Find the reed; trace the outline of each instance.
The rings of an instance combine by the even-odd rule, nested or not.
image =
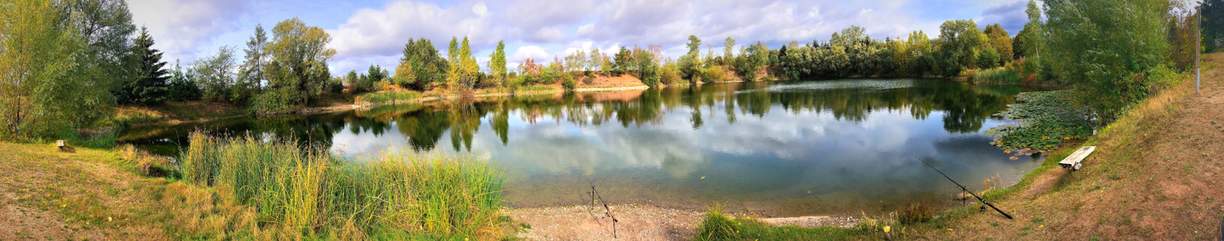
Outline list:
[[[196,184],[209,184],[222,190],[232,190],[221,194],[243,205],[254,207],[260,228],[273,234],[275,239],[366,237],[373,239],[501,239],[512,230],[501,215],[501,176],[485,163],[472,160],[441,157],[428,157],[411,154],[387,154],[376,160],[361,163],[335,159],[320,148],[300,147],[292,141],[264,141],[251,137],[220,139],[209,138],[200,133],[192,133],[189,148],[182,154],[184,178]]]

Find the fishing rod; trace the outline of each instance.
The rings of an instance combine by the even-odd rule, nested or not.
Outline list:
[[[988,206],[996,211],[1001,214],[1008,219],[1014,219],[1011,215],[991,204],[975,193],[969,190],[964,186],[954,180],[947,175],[939,169],[928,163],[928,160],[923,160],[922,163],[928,167],[933,169],[948,180],[956,185],[961,189],[974,197],[980,202]]]

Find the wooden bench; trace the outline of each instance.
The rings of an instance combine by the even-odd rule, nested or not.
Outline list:
[[[1095,146],[1085,146],[1076,150],[1076,151],[1069,155],[1061,161],[1059,163],[1061,167],[1073,170],[1078,170],[1082,168],[1082,161],[1093,152],[1095,151]]]

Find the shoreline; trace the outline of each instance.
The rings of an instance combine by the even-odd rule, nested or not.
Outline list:
[[[616,224],[616,238],[628,240],[688,240],[695,236],[706,215],[706,211],[665,208],[647,204],[618,204],[609,206],[606,210],[601,206],[573,205],[567,206],[524,208],[505,208],[504,211],[514,222],[524,224],[529,228],[522,232],[518,233],[517,237],[529,240],[603,240],[613,238],[612,223],[607,210],[618,220]],[[829,215],[762,218],[755,219],[774,226],[793,226],[806,228],[821,227],[849,228],[857,225],[861,220],[852,216]],[[735,216],[745,216],[736,213]]]

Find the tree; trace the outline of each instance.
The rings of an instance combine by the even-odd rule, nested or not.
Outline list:
[[[84,57],[78,58],[78,64],[82,66],[83,72],[78,73],[86,76],[87,84],[94,88],[100,88],[108,90],[118,95],[125,83],[134,78],[130,71],[136,68],[130,58],[132,47],[132,36],[137,29],[132,23],[127,1],[121,0],[66,0],[62,1],[52,1],[56,7],[62,9],[62,19],[83,38],[85,47]],[[90,101],[111,105],[114,100],[109,94]]]
[[[623,74],[629,71],[632,67],[633,57],[630,50],[622,46],[616,54],[615,53],[613,66],[611,71],[613,76],[618,76]]]
[[[1010,34],[999,24],[992,24],[987,26],[984,32],[987,35],[990,45],[998,56],[997,65],[1001,65],[1012,60],[1013,52],[1013,45]]]
[[[1019,50],[1023,51],[1024,63],[1024,69],[1026,73],[1041,76],[1041,71],[1043,66],[1043,62],[1041,58],[1041,50],[1045,44],[1044,30],[1041,21],[1041,17],[1042,13],[1035,0],[1030,0],[1025,11],[1028,18],[1028,22],[1018,36],[1023,44],[1023,48]]]
[[[308,104],[323,92],[323,87],[330,78],[327,62],[335,54],[335,50],[326,47],[331,37],[321,28],[307,25],[297,18],[293,18],[279,22],[273,29],[273,41],[267,46],[267,53],[271,60],[265,68],[265,74],[268,78],[270,91],[265,91],[258,100],[257,111],[266,112],[286,111],[295,106],[300,106]]]
[[[1201,3],[1202,23],[1202,39],[1204,49],[1209,52],[1214,52],[1224,48],[1224,0],[1206,0]]]
[[[652,87],[657,86],[661,79],[658,62],[657,62],[655,53],[649,50],[639,48],[635,48],[631,54],[631,59],[627,61],[634,67],[630,67],[636,71],[636,76],[641,79],[644,84]]]
[[[446,74],[446,83],[448,87],[453,88],[457,86],[459,82],[462,61],[459,57],[459,52],[458,41],[456,37],[452,37],[452,38],[448,46],[448,51],[447,55],[448,67]]]
[[[1155,76],[1147,76],[1146,73],[1167,63],[1167,31],[1165,18],[1169,11],[1169,2],[1165,0],[1131,0],[1125,1],[1103,0],[1046,0],[1048,41],[1049,49],[1048,61],[1060,78],[1069,80],[1084,104],[1095,112],[1101,121],[1112,121],[1127,106],[1140,100],[1148,95]]]
[[[758,42],[745,49],[743,54],[736,59],[736,68],[745,81],[754,81],[758,80],[757,72],[769,64],[769,49],[762,43]]]
[[[132,79],[124,83],[117,97],[120,103],[130,104],[151,105],[159,104],[165,101],[167,87],[168,73],[164,68],[167,63],[161,60],[162,53],[158,50],[153,48],[154,42],[146,29],[142,28],[139,35],[133,42],[130,58],[132,69],[130,71]]]
[[[4,3],[0,11],[0,76],[4,76],[0,81],[0,138],[12,140],[39,137],[64,137],[74,132],[76,128],[92,122],[104,114],[109,115],[110,102],[100,101],[110,97],[107,86],[99,85],[85,76],[92,66],[79,62],[90,59],[87,41],[77,32],[75,23],[60,21],[68,15],[54,6],[52,1],[19,0]]]
[[[735,58],[733,50],[734,52],[735,39],[730,36],[729,36],[725,39],[724,44],[724,54],[723,56],[724,64],[727,64]]]
[[[197,100],[201,98],[201,90],[195,81],[194,72],[189,69],[185,71],[177,62],[171,73],[167,90],[167,100],[178,101]]]
[[[396,74],[394,78],[399,85],[408,86],[421,90],[443,83],[448,67],[447,61],[440,56],[437,50],[433,45],[429,39],[422,38],[417,40],[410,40],[405,46],[403,52],[403,56],[399,65],[396,69]]]
[[[236,82],[231,88],[229,101],[233,103],[246,103],[260,88],[264,79],[264,68],[267,64],[268,60],[266,49],[268,44],[268,40],[264,29],[261,25],[257,25],[254,34],[246,44],[245,55],[244,61],[239,68]]]
[[[688,51],[685,55],[681,56],[677,64],[682,77],[688,79],[692,82],[697,81],[696,77],[702,67],[700,56],[701,40],[694,35],[690,35],[687,42]]]
[[[943,62],[940,65],[942,76],[955,76],[960,74],[961,70],[968,68],[976,68],[980,66],[979,56],[985,48],[989,48],[987,39],[985,34],[978,30],[976,23],[972,20],[950,20],[944,22],[940,28],[940,53],[939,60]]]
[[[495,50],[490,57],[490,69],[495,80],[496,86],[504,86],[507,75],[507,71],[504,41],[499,41]]]
[[[462,42],[458,55],[459,65],[456,80],[454,87],[465,89],[469,89],[473,87],[478,79],[479,69],[478,64],[472,54],[472,50],[470,46],[470,42],[466,36]]]
[[[235,77],[232,73],[235,68],[235,63],[232,49],[228,47],[221,47],[216,55],[197,60],[192,67],[195,74],[195,80],[202,93],[201,97],[205,100],[219,102],[228,100],[228,91],[234,85]]]

